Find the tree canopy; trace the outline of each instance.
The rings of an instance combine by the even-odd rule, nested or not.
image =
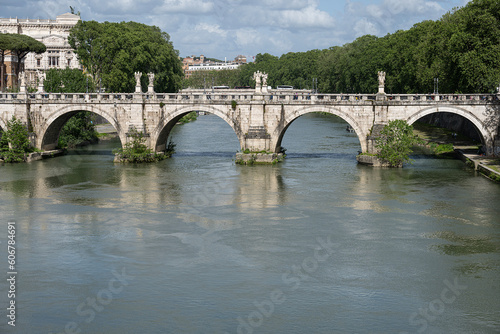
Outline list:
[[[368,35],[363,36],[350,43],[323,50],[290,53],[277,57],[266,53],[257,55],[254,62],[242,66],[234,72],[232,81],[242,86],[252,84],[252,73],[259,70],[269,74],[268,85],[291,85],[297,88],[312,88],[312,79],[317,77],[319,91],[326,93],[374,93],[378,90],[377,71],[386,71],[386,93],[428,93],[434,90],[434,78],[439,79],[439,93],[479,93],[494,92],[500,81],[500,0],[472,0],[465,7],[455,9],[436,21],[424,21],[416,24],[408,30],[401,30],[383,37]]]
[[[46,92],[57,93],[83,93],[87,91],[87,87],[89,90],[93,90],[92,81],[88,82],[88,78],[81,70],[77,69],[71,69],[67,68],[65,69],[49,69],[46,73],[46,78],[44,81],[44,89]]]
[[[0,33],[0,54],[2,59],[0,65],[2,70],[1,77],[1,89],[3,92],[4,81],[3,79],[4,75],[3,71],[4,63],[4,56],[6,51],[9,51],[18,58],[16,68],[16,77],[18,76],[23,58],[30,52],[34,52],[39,54],[46,51],[46,47],[44,44],[29,36],[20,34],[4,34]]]
[[[133,92],[135,85],[134,72],[143,72],[141,80],[143,90],[147,89],[148,82],[147,73],[155,73],[154,87],[156,92],[175,92],[180,88],[182,77],[182,69],[177,50],[174,49],[169,35],[156,27],[133,22],[110,23],[110,22],[99,23],[95,21],[79,21],[77,25],[72,28],[68,41],[74,49],[86,71],[91,75],[95,87],[103,87],[112,92]]]

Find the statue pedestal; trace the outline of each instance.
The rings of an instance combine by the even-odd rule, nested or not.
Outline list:
[[[135,93],[141,93],[141,86],[136,86],[135,89]]]

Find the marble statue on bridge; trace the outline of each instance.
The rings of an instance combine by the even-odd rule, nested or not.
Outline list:
[[[134,75],[136,82],[136,87],[135,91],[136,93],[140,93],[141,91],[141,85],[140,81],[142,74],[141,72],[135,72]]]
[[[149,73],[148,74],[149,83],[148,86],[148,93],[154,93],[154,80],[155,74],[151,72]]]
[[[385,94],[384,87],[385,89],[385,82],[386,72],[382,71],[380,71],[378,72],[379,90],[378,94]]]
[[[255,93],[258,94],[267,93],[267,82],[268,74],[263,72],[258,71],[254,73],[253,78],[255,80],[256,84]]]

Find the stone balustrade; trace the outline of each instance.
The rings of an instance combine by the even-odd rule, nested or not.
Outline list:
[[[193,102],[228,101],[252,101],[256,96],[252,91],[246,92],[238,91],[214,92],[192,91],[194,92],[166,93],[155,93],[151,94],[141,93],[29,93],[0,93],[0,103],[11,103],[15,100],[49,100],[53,102],[59,101],[66,103],[96,102],[101,101],[127,102],[140,100],[169,103],[175,103],[181,101],[185,103]],[[323,102],[328,103],[370,103],[377,100],[377,94],[313,94],[301,91],[291,92],[285,92],[277,90],[262,96],[261,100],[271,103],[285,103],[289,104],[298,103],[302,104],[309,102],[316,104]],[[386,94],[384,98],[385,103],[396,102],[402,103],[407,102],[415,103],[422,102],[451,102],[456,103],[462,101],[497,101],[500,95],[493,94]]]

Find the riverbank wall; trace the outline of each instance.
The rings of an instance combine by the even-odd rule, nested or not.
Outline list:
[[[496,158],[491,158],[478,154],[472,150],[459,149],[455,149],[456,156],[468,166],[487,178],[496,182],[500,182],[500,169],[499,160]]]

